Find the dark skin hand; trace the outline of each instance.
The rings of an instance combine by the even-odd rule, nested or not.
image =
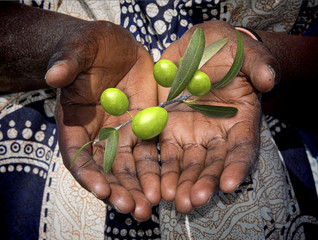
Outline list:
[[[101,199],[113,205],[120,211],[125,213],[132,212],[137,220],[147,220],[151,214],[151,206],[158,204],[162,195],[166,201],[176,201],[177,210],[185,213],[206,203],[211,195],[219,189],[225,192],[233,192],[252,167],[258,155],[259,143],[259,129],[261,113],[260,100],[260,92],[266,92],[272,89],[279,76],[279,68],[275,59],[265,46],[241,33],[245,47],[245,58],[242,70],[237,78],[231,84],[200,99],[197,103],[234,106],[239,109],[238,115],[230,119],[212,119],[195,112],[184,106],[169,105],[169,122],[161,137],[162,178],[160,191],[160,171],[157,162],[156,140],[142,141],[133,136],[129,125],[119,130],[120,141],[118,153],[111,172],[105,175],[102,168],[103,149],[99,150],[93,161],[82,168],[78,167],[87,160],[95,150],[96,146],[88,146],[79,157],[74,167],[70,170],[80,184]],[[26,91],[50,86],[58,88],[56,119],[59,130],[59,143],[65,164],[68,168],[77,150],[86,142],[96,139],[99,131],[102,127],[115,127],[130,119],[127,114],[120,117],[111,117],[104,112],[99,103],[99,97],[102,91],[109,87],[118,87],[128,95],[130,103],[130,111],[134,116],[139,110],[158,104],[156,85],[152,75],[153,63],[148,53],[122,28],[106,22],[88,22],[47,11],[21,6],[4,9],[4,4],[0,3],[1,16],[0,29],[0,57],[6,61],[0,64],[1,92]],[[225,37],[231,39],[226,47],[201,69],[211,77],[213,83],[221,80],[233,62],[236,49],[236,36],[233,27],[225,23],[214,21],[200,25],[205,31],[207,44]],[[299,56],[279,55],[282,50],[277,43],[272,49],[273,38],[271,34],[259,32],[265,44],[269,47],[280,64],[287,63],[282,68],[282,76],[292,65],[286,59],[302,61]],[[184,52],[194,28],[179,40],[171,45],[161,58],[167,58],[177,63]],[[169,90],[159,88],[159,103],[165,101]],[[273,71],[266,67],[269,63],[276,72],[275,80]],[[49,69],[43,82],[47,64],[50,58]],[[15,39],[23,39],[24,44],[13,45],[20,42]],[[312,74],[315,68],[306,65]],[[309,46],[318,46],[312,40]],[[308,47],[307,51],[312,53],[312,49]],[[43,22],[43,29],[38,25]],[[281,36],[280,42],[286,38]],[[30,69],[29,63],[33,63]]]
[[[232,106],[238,108],[238,113],[234,118],[226,119],[211,119],[194,112],[188,108],[177,106],[170,108],[168,125],[160,137],[162,154],[161,185],[161,191],[163,199],[176,202],[176,208],[179,212],[186,213],[197,207],[205,204],[214,193],[220,189],[226,193],[233,192],[249,172],[257,159],[259,147],[259,127],[262,105],[262,111],[295,126],[310,131],[317,132],[317,124],[316,114],[313,114],[313,104],[317,103],[316,92],[318,44],[318,37],[295,36],[281,33],[271,33],[264,31],[257,31],[264,43],[257,42],[242,32],[245,57],[241,71],[231,84],[222,89],[216,90],[208,96],[199,99],[196,103]],[[221,21],[212,21],[199,25],[205,32],[207,44],[222,38],[230,38],[230,41],[225,48],[206,64],[201,69],[210,76],[212,83],[220,81],[232,64],[235,55],[236,45],[236,39],[234,28],[228,24]],[[194,29],[191,29],[189,33],[185,34],[181,39],[170,45],[163,55],[161,59],[169,59],[177,64],[184,52]],[[169,90],[159,87],[159,101],[165,101]]]
[[[87,142],[97,139],[99,130],[103,127],[115,127],[130,119],[127,113],[117,118],[110,116],[102,109],[99,98],[103,90],[110,87],[117,87],[127,94],[130,104],[129,110],[133,116],[140,110],[157,104],[157,87],[152,75],[153,62],[147,51],[135,40],[129,32],[122,27],[108,22],[95,22],[85,21],[69,16],[22,5],[14,2],[0,2],[0,60],[0,93],[26,91],[50,87],[58,88],[56,111],[56,120],[58,128],[58,137],[60,149],[65,166],[69,169],[74,156],[79,148]],[[92,161],[84,167],[79,166],[88,160],[97,146],[88,145],[77,159],[74,166],[70,170],[75,179],[85,188],[93,193],[99,198],[112,205],[122,213],[131,213],[137,220],[145,220],[151,217],[151,207],[158,204],[160,200],[160,170],[158,164],[156,144],[156,140],[142,141],[137,139],[132,133],[130,125],[119,129],[119,150],[112,169],[110,173],[103,173],[103,142]]]
[[[176,209],[182,213],[187,213],[195,208],[206,204],[210,197],[219,189],[226,193],[232,193],[244,179],[253,166],[258,156],[261,113],[260,91],[268,91],[273,88],[275,80],[271,71],[267,68],[267,64],[271,65],[274,70],[279,68],[273,56],[262,44],[242,34],[245,47],[245,59],[241,71],[232,83],[221,89],[216,90],[201,98],[195,103],[213,105],[232,106],[238,108],[238,113],[233,118],[211,118],[194,111],[183,104],[169,106],[169,120],[167,126],[160,136],[162,169],[161,170],[161,191],[163,199],[176,202]],[[206,37],[206,45],[222,38],[229,38],[228,44],[204,66],[200,69],[209,75],[213,83],[220,81],[230,67],[234,59],[236,50],[236,34],[233,27],[224,22],[213,21],[198,25],[204,30]],[[176,65],[184,53],[194,29],[191,29],[180,39],[169,46],[162,56],[162,59],[171,59]],[[159,101],[165,101],[170,89],[159,87]]]
[[[15,37],[16,30],[9,34],[4,32],[3,38],[10,35],[10,39],[18,38],[31,43],[29,47],[15,51],[15,55],[10,56],[10,49],[16,49],[9,42],[1,49],[9,49],[3,52],[8,60],[3,66],[5,91],[29,90],[28,74],[37,74],[31,79],[41,79],[45,72],[45,65],[40,63],[47,62],[52,55],[49,65],[50,70],[46,74],[46,82],[49,86],[59,88],[57,102],[56,119],[59,131],[59,144],[65,165],[69,168],[74,155],[83,144],[97,138],[99,129],[108,126],[114,127],[130,119],[127,115],[120,117],[110,117],[102,109],[99,103],[99,97],[102,91],[109,87],[118,87],[128,95],[130,102],[130,110],[134,116],[138,110],[157,105],[157,90],[152,75],[153,64],[148,54],[125,30],[112,24],[101,22],[87,22],[46,11],[15,5],[2,13],[3,24],[5,29],[10,29],[10,21],[16,22],[24,16],[24,21],[14,25],[20,30]],[[235,106],[239,108],[239,113],[235,118],[225,121],[218,119],[214,120],[185,109],[170,108],[169,122],[161,137],[162,151],[162,176],[161,191],[164,199],[169,201],[176,200],[177,208],[180,212],[187,212],[197,206],[203,205],[219,185],[224,192],[233,191],[239,182],[243,180],[258,152],[258,137],[260,110],[258,103],[259,96],[243,74],[232,83],[231,88],[236,89],[229,96],[229,91],[218,90],[217,95],[201,98],[203,102]],[[128,125],[119,131],[120,140],[118,154],[111,173],[105,174],[102,169],[103,150],[99,150],[93,161],[81,169],[80,167],[91,155],[96,147],[88,146],[78,158],[71,172],[80,184],[101,199],[111,203],[120,211],[125,213],[130,212],[139,220],[147,220],[151,214],[151,207],[160,201],[160,189],[159,168],[157,162],[157,153],[154,141],[141,141],[133,136]],[[219,54],[227,60],[212,72],[214,62],[210,61],[203,69],[216,80],[225,74],[233,60],[236,36],[232,28],[222,26],[221,35],[214,35],[205,27],[208,43],[224,37],[230,37],[233,41]],[[170,56],[176,63],[185,49],[190,37],[191,31],[167,50],[164,56]],[[25,64],[22,60],[27,59],[29,63],[32,53],[39,69],[30,71],[26,69],[17,73],[9,69],[21,69]],[[35,38],[38,25],[28,23],[34,19],[38,23],[48,21],[39,35]],[[34,83],[31,89],[48,86],[43,81]],[[273,81],[261,85],[265,90],[273,87]],[[160,101],[166,98],[167,92],[159,91]],[[54,22],[54,39],[50,34],[50,26]],[[14,58],[18,52],[21,65],[16,66],[18,60]],[[234,161],[232,157],[240,155],[242,159]],[[43,46],[40,52],[32,46]],[[233,176],[230,168],[238,170]],[[248,129],[249,135],[240,133]],[[225,164],[227,170],[221,174]],[[70,28],[63,28],[67,22]],[[177,119],[188,119],[181,122]],[[13,17],[18,14],[17,20]],[[181,55],[176,56],[175,51]],[[246,74],[252,76],[253,72]],[[31,31],[32,36],[27,35]]]
[[[64,164],[69,168],[73,158],[80,147],[87,142],[97,139],[99,130],[103,127],[116,127],[130,119],[128,113],[118,117],[111,116],[104,111],[100,104],[100,95],[106,88],[113,87],[121,89],[128,97],[130,104],[129,110],[133,116],[141,109],[156,105],[157,88],[152,76],[153,62],[145,49],[134,40],[130,33],[119,26],[103,22],[95,22],[77,34],[69,36],[57,44],[56,53],[51,60],[54,64],[46,74],[46,80],[49,85],[60,88],[57,99],[56,121],[58,126],[60,151],[63,157]],[[103,143],[92,161],[83,167],[79,167],[90,158],[97,146],[89,145],[79,156],[70,171],[79,183],[98,197],[110,203],[119,211],[125,213],[131,212],[137,220],[147,220],[151,215],[151,206],[160,203],[160,184],[156,145],[154,140],[146,141],[138,140],[133,134],[129,124],[119,130],[119,146],[117,155],[110,173],[104,173],[103,166],[104,145]]]
[[[169,123],[160,137],[162,166],[161,173],[161,188],[155,141],[141,141],[133,136],[129,126],[120,130],[120,145],[118,154],[112,169],[112,174],[103,174],[102,169],[102,151],[98,152],[92,163],[83,168],[78,168],[95,150],[88,148],[71,171],[78,181],[85,187],[96,194],[100,198],[109,200],[120,212],[131,212],[139,220],[147,220],[151,215],[151,206],[159,203],[161,195],[167,201],[175,201],[177,210],[182,213],[186,213],[197,207],[204,205],[215,192],[219,189],[227,193],[233,192],[253,167],[258,156],[259,146],[259,131],[261,115],[261,92],[269,92],[280,79],[280,66],[286,60],[277,54],[273,55],[265,45],[254,40],[242,33],[245,49],[245,58],[243,66],[238,76],[231,84],[200,99],[197,103],[231,106],[238,108],[238,113],[235,117],[227,119],[215,119],[206,117],[183,106],[169,106]],[[85,51],[85,62],[75,56],[75,71],[68,72],[67,76],[61,76],[65,85],[55,84],[50,75],[57,77],[60,71],[47,73],[47,84],[56,87],[63,87],[73,82],[65,79],[77,79],[74,83],[62,90],[58,104],[57,119],[61,135],[60,140],[66,166],[70,164],[72,158],[79,147],[87,141],[95,139],[100,128],[107,126],[117,126],[129,119],[127,115],[119,118],[107,116],[101,109],[97,101],[103,87],[98,88],[100,83],[94,83],[94,76],[115,76],[108,78],[113,84],[102,82],[109,87],[115,86],[127,93],[131,104],[130,109],[134,116],[138,110],[157,105],[156,90],[152,75],[152,60],[142,47],[138,46],[135,58],[129,58],[132,45],[129,42],[124,55],[120,58],[119,52],[126,48],[124,44],[120,46],[120,51],[116,50],[118,39],[126,39],[120,36],[112,40],[110,52],[97,52],[101,57],[94,56],[94,43],[89,42]],[[225,75],[233,61],[236,49],[236,35],[233,27],[223,22],[213,21],[200,25],[205,31],[207,44],[225,37],[231,39],[226,47],[202,68],[214,82],[218,82]],[[179,40],[171,45],[165,52],[162,58],[167,58],[177,63],[184,52],[191,36],[192,29]],[[159,103],[165,100],[169,90],[158,88]],[[93,112],[94,120],[81,118],[88,111]],[[102,72],[99,66],[114,66]],[[99,46],[100,41],[92,41],[98,44],[98,49],[108,49]],[[93,56],[94,61],[89,61],[86,56]],[[71,67],[74,62],[70,61],[65,66]],[[116,58],[122,60],[117,62],[109,61]],[[74,98],[74,91],[81,98]],[[273,48],[275,53],[282,51]],[[109,41],[113,38],[106,34]],[[72,40],[72,47],[77,38]],[[88,36],[95,36],[92,32]],[[110,57],[113,51],[115,56]],[[61,60],[58,56],[55,61]],[[87,89],[91,90],[88,96]],[[80,40],[79,46],[83,46]]]

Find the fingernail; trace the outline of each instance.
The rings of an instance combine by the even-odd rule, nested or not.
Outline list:
[[[55,65],[60,62],[63,62],[63,53],[61,52],[55,52],[51,57],[47,65],[47,69],[48,69],[52,68]]]
[[[107,206],[108,207],[112,209],[113,209],[119,213],[123,214],[125,213],[123,213],[111,202],[107,200],[104,200],[104,201]]]
[[[213,192],[209,197],[206,203],[206,204],[210,202],[213,198],[215,196],[216,192]]]
[[[271,65],[267,65],[267,67],[270,72],[272,76],[273,77],[269,80],[273,81],[272,80],[274,81],[276,76],[276,71],[274,69]]]
[[[109,205],[119,213],[122,214],[126,214],[124,213],[121,211],[120,211],[118,207],[112,203]]]
[[[45,75],[44,78],[46,81],[47,75],[54,67],[59,66],[65,64],[66,60],[61,60],[63,61],[58,61],[51,65],[50,67],[50,64],[47,66],[49,66]]]
[[[57,61],[53,63],[48,65],[47,71],[49,71],[53,68],[57,66],[59,66],[64,64],[68,61],[66,60],[60,60],[62,61]]]
[[[98,199],[100,199],[95,192],[94,192],[90,190],[91,193]]]

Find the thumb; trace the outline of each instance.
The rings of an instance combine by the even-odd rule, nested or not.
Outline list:
[[[279,81],[279,69],[277,66],[275,67],[270,64],[265,63],[261,61],[256,61],[254,65],[253,69],[251,69],[250,77],[253,84],[256,89],[261,92],[267,92],[273,89],[273,88]]]
[[[278,61],[266,50],[262,52],[257,53],[259,54],[252,54],[248,55],[246,54],[242,68],[242,72],[246,74],[250,79],[253,85],[258,91],[263,92],[267,92],[271,90],[278,83],[280,79],[280,67]]]
[[[56,88],[60,88],[65,87],[71,84],[75,80],[77,76],[80,72],[80,66],[78,61],[77,60],[76,56],[70,53],[65,52],[61,53],[61,52],[53,55],[50,60],[48,65],[48,69],[45,76],[46,83],[50,86]]]

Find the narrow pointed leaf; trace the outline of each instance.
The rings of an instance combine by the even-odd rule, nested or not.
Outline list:
[[[79,167],[83,167],[93,159],[96,154],[98,150],[98,146],[95,151],[91,157],[84,163]]]
[[[221,118],[230,117],[234,116],[237,112],[238,111],[237,108],[233,107],[218,106],[210,105],[189,104],[188,104],[186,104],[190,107],[198,112],[199,112],[210,117]]]
[[[203,55],[198,68],[200,69],[203,65],[215,55],[218,51],[222,49],[224,45],[228,42],[228,38],[224,38],[219,40],[218,40],[210,44],[206,47],[205,48]]]
[[[114,161],[117,153],[118,147],[119,138],[118,131],[115,129],[110,128],[113,130],[109,130],[107,134],[106,141],[106,143],[104,155],[104,172],[109,172]]]
[[[190,40],[189,44],[183,57],[179,68],[176,75],[168,96],[167,101],[171,100],[178,96],[188,85],[196,71],[197,71],[204,51],[205,45],[205,36],[203,31],[201,28],[197,28],[194,32]]]
[[[93,142],[94,141],[90,141],[88,142],[81,147],[77,152],[74,157],[71,164],[70,168],[72,168],[76,160],[80,153],[85,147]]]
[[[221,88],[225,86],[229,83],[236,77],[240,70],[242,66],[244,58],[244,48],[242,39],[239,32],[236,29],[237,39],[237,49],[235,58],[233,63],[231,67],[226,75],[221,81],[214,85],[212,85],[211,89],[217,89]]]

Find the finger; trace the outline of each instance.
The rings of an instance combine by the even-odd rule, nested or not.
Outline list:
[[[246,177],[253,167],[258,155],[259,151],[259,135],[258,133],[259,129],[258,124],[252,121],[242,121],[233,126],[230,131],[228,137],[228,153],[225,161],[224,168],[220,181],[220,187],[223,192],[230,193],[234,191],[238,186]]]
[[[183,163],[182,172],[179,179],[178,184],[176,195],[176,209],[182,213],[186,213],[190,212],[193,208],[193,206],[191,202],[190,195],[192,187],[197,180],[200,174],[204,168],[204,162],[206,155],[206,151],[203,147],[196,145],[190,144],[185,146],[184,150]]]
[[[191,189],[190,198],[191,196],[191,202],[194,207],[202,206],[207,203],[211,196],[215,193],[218,188],[221,174],[223,170],[225,157],[226,157],[226,144],[223,138],[219,137],[215,137],[209,141],[207,148],[207,152],[205,162],[205,166],[198,179]]]
[[[60,144],[64,145],[63,149],[61,151],[64,163],[69,169],[71,173],[80,185],[86,189],[91,192],[98,198],[102,200],[110,198],[111,192],[111,188],[108,182],[105,178],[99,167],[92,160],[90,164],[86,164],[83,168],[83,166],[92,155],[91,146],[87,146],[85,150],[84,148],[79,155],[71,168],[70,167],[70,163],[72,162],[73,158],[78,150],[81,146],[75,145],[80,143],[79,142],[72,144],[70,140],[65,144],[64,140],[60,140]],[[76,137],[76,133],[72,136]],[[80,130],[76,132],[81,132]]]
[[[90,161],[87,165],[83,166],[92,155],[91,145],[88,145],[78,156],[70,171],[79,184],[86,189],[94,194],[98,198],[104,201],[109,202],[119,211],[123,213],[128,213],[133,211],[135,207],[135,203],[133,198],[129,192],[119,184],[119,182],[110,174],[105,174],[101,168],[102,165],[96,165],[95,161]],[[60,131],[64,131],[62,137],[59,138],[60,146],[62,146],[61,151],[65,165],[69,168],[73,159],[73,158],[80,147],[78,144],[82,144],[80,140],[82,136],[85,136],[85,132],[79,127],[67,127],[63,126]],[[99,151],[95,157],[96,161],[99,162],[103,157],[103,152]],[[68,130],[72,132],[72,136],[70,140],[67,134]]]
[[[59,62],[47,71],[45,78],[48,85],[55,88],[60,88],[65,87],[72,83],[75,79],[78,74],[76,63],[77,62],[64,61],[60,61],[62,62]]]
[[[85,129],[81,126],[67,125],[64,124],[64,113],[58,100],[56,105],[57,109],[56,114],[56,119],[58,127],[59,144],[64,163],[81,186],[94,194],[98,198],[104,201],[109,202],[117,209],[121,212],[126,213],[132,212],[135,206],[134,200],[130,193],[120,185],[116,179],[110,175],[103,173],[102,164],[98,165],[96,163],[101,163],[103,158],[103,151],[99,150],[92,161],[91,161],[83,167],[82,165],[90,159],[93,153],[93,150],[91,145],[86,146],[78,156],[71,169],[70,167],[74,157],[79,149],[90,140]]]
[[[163,199],[168,202],[171,202],[175,200],[177,185],[180,173],[180,166],[179,162],[181,161],[183,155],[183,151],[180,146],[167,139],[160,141],[161,163],[161,194]]]
[[[116,158],[112,167],[112,171],[113,175],[117,178],[121,186],[128,190],[134,200],[135,204],[135,208],[132,212],[133,215],[137,220],[142,221],[149,219],[151,215],[151,204],[143,193],[141,186],[138,179],[135,165],[135,161],[133,157],[131,148],[128,146],[122,146],[118,148],[118,152]]]
[[[67,52],[61,52],[54,54],[51,58],[49,64],[49,68],[46,74],[45,78],[48,85],[55,88],[60,88],[65,87],[72,83],[80,72],[80,65],[77,60],[77,58],[74,54]]]
[[[133,212],[135,208],[135,201],[133,197],[129,191],[124,187],[123,187],[115,176],[109,173],[105,173],[104,175],[107,180],[108,181],[111,188],[111,193],[110,197],[106,199],[101,199],[103,200],[108,204],[112,205],[118,212],[126,214],[129,213]]]
[[[257,57],[259,58],[255,59],[253,68],[250,71],[249,75],[254,87],[258,90],[262,92],[267,92],[271,90],[279,80],[279,74],[275,73],[280,70],[279,69],[278,65],[274,64],[266,63],[269,62],[263,59],[265,57]]]
[[[64,125],[64,113],[58,99],[56,106],[56,120],[58,127],[58,137],[60,149],[63,159],[65,165],[71,172],[81,185],[89,191],[93,192],[98,198],[103,199],[107,198],[110,194],[111,191],[108,183],[103,176],[96,165],[90,165],[85,168],[80,167],[91,157],[92,153],[92,149],[91,145],[86,146],[77,158],[72,168],[70,169],[73,159],[79,149],[85,144],[90,141],[86,131],[80,126],[68,125]]]
[[[252,82],[254,87],[258,90],[262,92],[267,92],[271,90],[278,82],[280,78],[280,67],[277,61],[273,56],[261,43],[257,43],[253,42],[254,44],[258,44],[252,48],[258,50],[250,50],[245,56],[244,62],[242,68],[242,72],[246,74],[250,78]],[[250,42],[255,40],[249,39]]]
[[[136,164],[137,174],[144,193],[147,198],[153,206],[158,204],[161,198],[160,187],[160,170],[158,160],[158,152],[155,143],[156,141],[151,140],[149,141],[141,141],[137,144],[133,150],[133,154]]]

